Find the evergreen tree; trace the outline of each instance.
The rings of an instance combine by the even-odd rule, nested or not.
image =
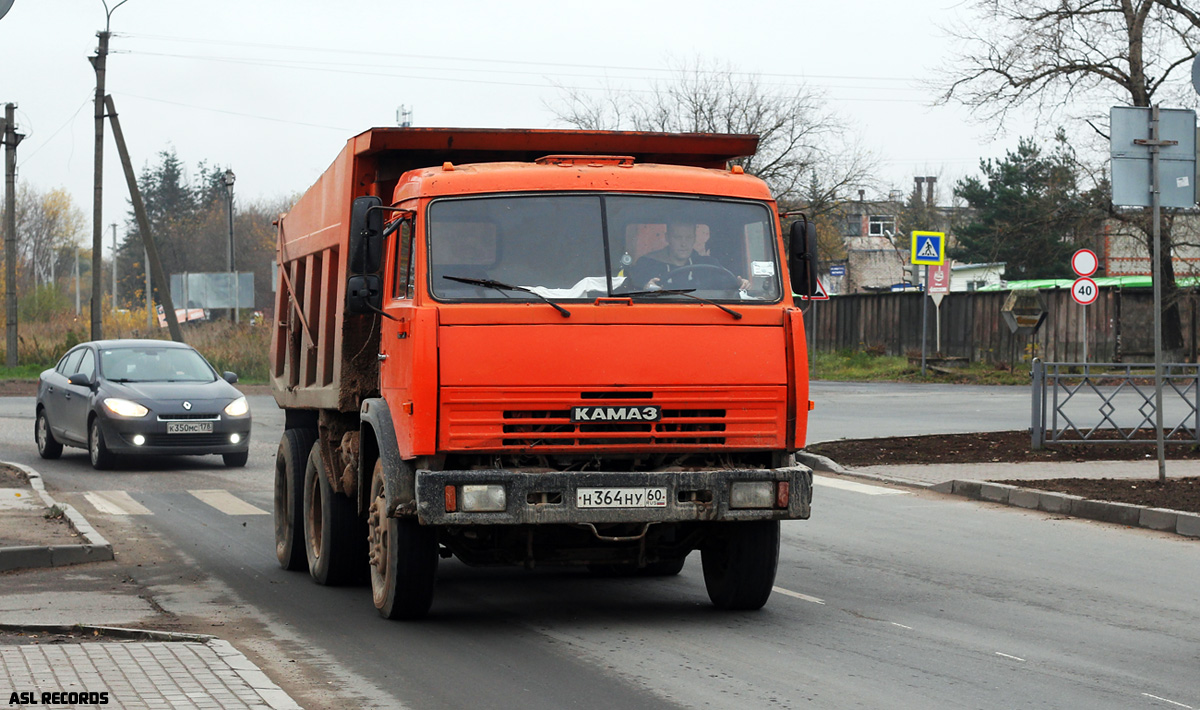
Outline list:
[[[969,177],[958,181],[954,194],[968,203],[971,216],[956,232],[957,246],[951,249],[951,257],[966,262],[1005,262],[1007,279],[1068,278],[1072,276],[1069,257],[1081,246],[1090,246],[1103,218],[1093,194],[1079,191],[1076,161],[1060,130],[1054,152],[1048,155],[1031,139],[1022,139],[1015,151],[1011,151],[1001,160],[982,160],[980,166],[983,177]]]

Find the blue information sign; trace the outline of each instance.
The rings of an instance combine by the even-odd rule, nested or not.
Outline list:
[[[945,234],[939,232],[913,231],[911,235],[912,240],[911,263],[915,265],[942,265],[945,259]]]

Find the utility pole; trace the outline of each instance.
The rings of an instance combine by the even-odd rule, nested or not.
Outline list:
[[[144,247],[144,258],[143,262],[145,279],[145,292],[147,319],[147,326],[148,330],[153,328],[152,298],[151,287],[151,277],[148,253]]]
[[[111,291],[112,307],[115,311],[117,307],[117,289],[118,277],[117,254],[117,241],[116,232],[117,224],[111,224],[112,236],[112,287]]]
[[[74,271],[75,291],[75,313],[78,317],[81,312],[80,285],[79,261],[80,249],[77,243],[74,255]]]
[[[240,294],[237,273],[235,269],[234,242],[233,195],[233,188],[236,177],[231,169],[227,169],[223,175],[223,182],[227,188],[228,208],[228,231],[229,235],[227,253],[227,260],[228,268],[232,281],[231,285],[233,302],[233,306],[230,311],[231,321],[237,323],[239,319]]]
[[[94,123],[95,127],[94,156],[93,227],[92,286],[90,313],[92,341],[102,339],[102,205],[103,160],[105,73],[110,33],[107,29],[98,33],[99,43],[96,56],[90,59],[96,75],[96,87],[94,103]]]
[[[165,317],[172,340],[179,342],[184,342],[181,330],[178,323],[168,281],[162,270],[157,248],[154,242],[149,221],[133,169],[112,97],[108,95],[106,102],[115,140],[127,183],[136,218],[152,273],[159,292],[158,302],[163,306]]]
[[[18,347],[17,315],[16,272],[15,178],[16,170],[16,148],[25,135],[16,133],[15,118],[16,105],[8,102],[5,107],[5,115],[0,127],[5,148],[5,235],[6,323],[6,367],[16,367],[18,363],[17,351]]]

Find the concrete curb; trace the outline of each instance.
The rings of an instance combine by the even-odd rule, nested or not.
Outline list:
[[[272,681],[248,658],[227,641],[214,636],[208,635],[115,627],[86,625],[20,624],[0,624],[0,631],[27,633],[86,633],[127,640],[158,642],[187,642],[202,643],[208,647],[263,700],[267,706],[276,710],[302,710],[301,706],[292,699],[285,691]]]
[[[1200,538],[1200,514],[1082,498],[1077,496],[978,480],[954,480],[927,486],[929,490],[990,502],[1134,527],[1139,527],[1178,534],[1183,536]]]
[[[90,562],[114,560],[113,546],[97,532],[73,506],[57,504],[46,490],[40,474],[30,467],[18,463],[0,462],[23,472],[47,509],[56,507],[63,510],[69,524],[84,540],[84,544],[74,545],[21,546],[0,548],[0,572],[18,569],[52,567],[79,564]]]

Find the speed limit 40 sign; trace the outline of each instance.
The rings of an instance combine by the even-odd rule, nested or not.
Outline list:
[[[1098,297],[1098,287],[1093,279],[1086,277],[1080,277],[1073,283],[1072,290],[1072,296],[1075,301],[1081,305],[1087,306],[1095,302]]]

